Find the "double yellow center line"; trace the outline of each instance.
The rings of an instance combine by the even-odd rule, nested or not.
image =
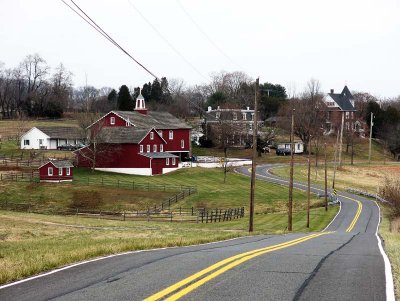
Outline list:
[[[285,248],[325,235],[332,233],[333,232],[322,232],[313,234],[303,237],[282,243],[250,251],[233,256],[218,262],[182,280],[147,298],[144,300],[149,301],[159,300],[162,298],[166,298],[163,300],[176,300],[180,298],[202,285],[216,277],[240,264],[258,256]],[[201,278],[202,276],[206,277]]]
[[[345,197],[358,203],[358,206],[357,211],[354,218],[349,226],[346,230],[346,232],[351,232],[353,229],[362,211],[362,203],[359,201],[351,198]]]

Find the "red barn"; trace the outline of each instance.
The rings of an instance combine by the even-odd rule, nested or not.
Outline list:
[[[66,160],[49,160],[48,162],[39,167],[39,176],[41,182],[57,182],[72,181],[73,177],[73,165],[70,161]]]
[[[75,152],[77,156],[77,166],[93,167],[98,170],[131,174],[148,175],[164,174],[179,168],[179,162],[190,156],[190,131],[191,127],[182,122],[168,112],[154,112],[146,110],[143,97],[140,93],[136,103],[135,111],[111,111],[89,126],[91,139],[90,145]]]

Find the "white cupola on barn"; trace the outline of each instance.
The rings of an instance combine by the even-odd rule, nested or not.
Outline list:
[[[147,110],[145,106],[145,100],[141,93],[141,89],[139,95],[136,100],[135,111],[136,111],[142,114],[147,114]]]

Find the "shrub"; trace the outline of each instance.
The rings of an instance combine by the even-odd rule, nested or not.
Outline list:
[[[385,181],[383,187],[381,188],[380,195],[381,196],[391,205],[392,213],[393,217],[399,217],[400,215],[400,178],[385,178]]]
[[[93,209],[97,209],[102,205],[103,201],[101,194],[97,191],[91,191],[93,190],[89,191],[74,191],[72,196],[72,200],[68,207],[70,208]]]

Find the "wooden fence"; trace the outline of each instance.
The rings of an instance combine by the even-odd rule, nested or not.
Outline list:
[[[2,202],[0,205],[0,209],[23,212],[52,214],[63,215],[73,215],[90,218],[97,218],[113,220],[130,221],[157,221],[180,222],[205,223],[212,223],[229,221],[233,219],[238,219],[244,217],[244,208],[221,208],[217,209],[195,208],[194,207],[188,208],[179,207],[161,211],[157,209],[155,210],[148,208],[147,210],[125,211],[115,211],[93,210],[73,208],[64,209],[33,205],[29,203],[16,203]]]
[[[24,158],[23,154],[22,153],[18,155],[13,155],[13,154],[10,156],[0,155],[0,165],[5,166],[27,167],[38,167],[42,165],[48,161],[48,156],[43,155],[41,156],[32,156],[29,158]],[[51,156],[52,159],[66,160],[71,159],[70,157],[65,154],[64,156]]]

